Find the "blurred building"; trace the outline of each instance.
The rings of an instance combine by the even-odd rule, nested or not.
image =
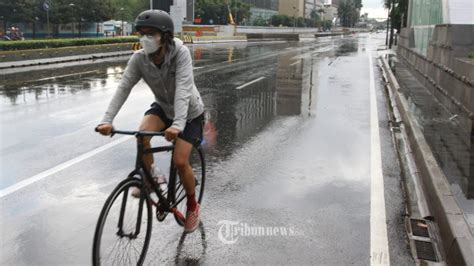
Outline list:
[[[255,22],[257,20],[262,19],[268,21],[270,20],[272,16],[277,15],[278,15],[278,8],[279,0],[240,0],[253,6],[250,8],[251,15],[250,19],[251,23]]]
[[[170,13],[172,4],[173,5],[180,8],[183,18],[183,23],[188,24],[192,23],[194,20],[194,10],[195,0],[153,0],[153,9],[158,9],[163,10],[169,13]]]
[[[324,5],[323,0],[305,0],[304,11],[304,17],[307,18],[311,18],[311,14],[313,11],[317,12],[318,16],[320,15],[319,11],[324,8],[323,3]]]
[[[431,38],[436,25],[447,24],[465,24],[470,25],[474,24],[474,4],[472,0],[422,0],[410,0],[409,5],[407,25],[411,32],[411,43],[416,50],[421,54],[426,55]]]
[[[279,13],[285,15],[292,17],[294,16],[299,17],[311,18],[311,13],[313,10],[319,14],[319,10],[324,8],[324,0],[285,0],[279,2]]]
[[[283,15],[285,15],[291,17],[304,17],[305,9],[305,0],[281,0],[283,1],[279,1],[279,3],[278,12]]]
[[[279,0],[242,0],[240,1],[253,5],[253,7],[263,9],[278,11]],[[285,0],[280,0],[281,1],[287,1]]]
[[[335,24],[337,20],[337,10],[339,2],[339,0],[324,0],[323,2],[323,6],[324,12],[322,16],[323,16],[323,20],[330,20]]]

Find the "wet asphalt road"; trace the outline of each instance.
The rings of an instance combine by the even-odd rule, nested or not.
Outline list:
[[[208,167],[207,180],[202,212],[202,226],[194,234],[184,235],[171,216],[161,223],[154,220],[153,233],[146,264],[203,264],[370,264],[371,217],[370,134],[369,56],[373,62],[383,166],[386,220],[390,260],[393,264],[413,264],[405,239],[403,220],[403,199],[400,189],[399,170],[388,130],[385,103],[379,72],[375,66],[377,50],[385,39],[382,35],[361,34],[352,36],[325,38],[302,42],[276,42],[190,46],[194,58],[195,80],[209,115],[205,146]],[[90,264],[93,232],[102,205],[113,188],[134,166],[135,147],[132,139],[102,137],[93,132],[117,86],[127,58],[116,59],[86,64],[64,64],[58,70],[47,66],[5,76],[0,98],[1,128],[0,228],[2,237],[0,265],[55,265]],[[139,82],[114,122],[115,128],[132,130],[138,127],[141,117],[154,99],[144,82]],[[238,235],[220,237],[226,222],[244,230],[248,227],[283,228],[293,233],[289,235]],[[164,144],[163,140],[155,139],[155,145]]]

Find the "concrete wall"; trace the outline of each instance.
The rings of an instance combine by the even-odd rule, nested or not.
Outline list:
[[[22,50],[4,51],[0,52],[0,66],[5,66],[5,62],[15,62],[22,61],[26,63],[31,60],[47,59],[59,57],[65,57],[85,55],[101,54],[108,53],[112,54],[120,52],[124,52],[128,51],[132,52],[132,45],[136,43],[120,43],[116,44],[90,45],[86,46],[64,47],[52,49],[40,49]]]
[[[474,25],[436,25],[428,49],[427,56],[422,55],[415,50],[413,46],[413,32],[406,28],[402,29],[397,53],[399,59],[407,63],[410,68],[420,82],[427,87],[438,100],[452,113],[458,115],[457,120],[467,131],[474,133],[473,124],[474,116],[474,60],[468,58],[468,51],[474,51]]]
[[[277,33],[314,33],[318,32],[318,28],[304,28],[282,27],[262,27],[254,26],[256,27],[250,26],[237,26],[237,33],[270,33],[268,34]]]

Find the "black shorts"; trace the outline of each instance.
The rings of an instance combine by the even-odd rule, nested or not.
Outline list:
[[[180,133],[178,137],[190,143],[194,146],[199,146],[203,139],[204,115],[204,113],[189,121],[187,121],[184,130]],[[162,108],[155,102],[151,104],[151,108],[145,112],[145,115],[155,115],[159,117],[163,121],[165,125],[165,129],[171,126],[174,120],[169,119],[166,115]]]

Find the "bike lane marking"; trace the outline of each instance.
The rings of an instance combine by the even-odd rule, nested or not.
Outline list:
[[[85,160],[99,153],[109,149],[135,137],[133,136],[126,136],[94,149],[79,156],[69,160],[49,169],[14,184],[1,190],[0,191],[0,198],[3,198],[10,194],[15,192],[23,188],[41,180],[47,177],[65,169],[69,167]]]
[[[371,141],[370,160],[371,185],[370,208],[370,265],[390,265],[388,245],[385,204],[384,187],[383,172],[382,168],[381,151],[379,124],[376,93],[375,88],[375,79],[372,59],[372,55],[369,51],[369,75],[370,97],[370,137]]]

